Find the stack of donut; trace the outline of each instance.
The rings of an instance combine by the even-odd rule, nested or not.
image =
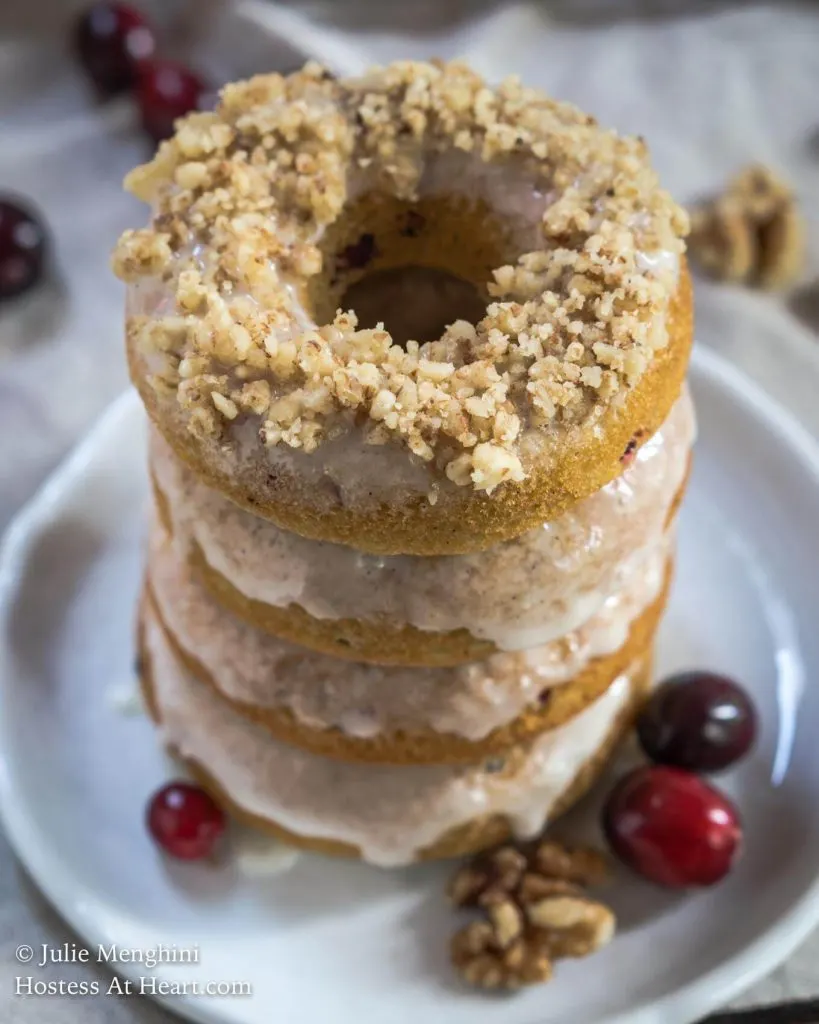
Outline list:
[[[675,516],[687,479],[695,421],[684,381],[691,340],[691,295],[684,257],[685,215],[658,185],[643,142],[600,129],[592,118],[509,79],[493,89],[462,64],[402,62],[342,81],[314,64],[291,76],[267,75],[226,87],[216,112],[192,114],[126,185],[154,208],[150,227],[124,234],[113,257],[116,271],[128,284],[127,347],[131,375],[150,416],[150,468],[155,505],[139,623],[141,679],[149,708],[169,745],[208,789],[240,818],[300,846],[388,865],[467,853],[512,835],[533,836],[585,791],[628,726],[650,677],[653,642],[672,574]]]

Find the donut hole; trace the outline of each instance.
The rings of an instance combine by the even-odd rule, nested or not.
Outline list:
[[[401,267],[377,270],[352,284],[341,297],[341,308],[356,311],[359,328],[374,328],[381,322],[397,344],[405,346],[407,341],[414,340],[422,343],[439,338],[447,327],[457,320],[466,320],[475,324],[485,315],[486,301],[475,284],[441,268],[409,265]]]
[[[383,323],[396,343],[435,341],[452,322],[463,318],[474,324],[481,320],[491,299],[487,288],[495,268],[514,261],[521,249],[514,219],[497,216],[479,196],[422,195],[415,203],[381,192],[367,194],[350,203],[339,218],[326,229],[319,243],[322,250],[322,271],[307,283],[304,304],[317,324],[331,322],[337,309],[354,312],[362,329]]]

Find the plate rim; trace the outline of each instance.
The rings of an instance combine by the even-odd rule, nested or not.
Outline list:
[[[625,1012],[599,1019],[597,1024],[687,1024],[722,1006],[786,960],[819,924],[819,864],[814,879],[794,904],[784,911],[765,932],[707,972],[658,999],[638,1003]],[[16,513],[0,539],[0,620],[5,621],[12,608],[27,557],[60,496],[91,465],[107,431],[140,405],[135,391],[129,388],[113,401],[24,506]],[[99,905],[99,898],[77,900],[77,882],[60,861],[39,839],[39,831],[23,801],[17,798],[3,732],[0,728],[0,822],[14,854],[48,902],[80,937],[93,944],[104,940],[98,918],[92,908]],[[755,419],[765,421],[777,444],[787,446],[809,469],[819,489],[819,440],[758,384],[713,350],[696,344],[691,365],[708,383],[724,390]],[[194,999],[158,996],[153,1000],[173,1013],[203,1024],[222,1024],[227,1018]],[[5,680],[0,677],[0,721],[4,721],[7,696]],[[129,978],[127,964],[112,973]],[[82,888],[93,897],[93,889],[83,884]],[[6,648],[0,637],[0,652]]]

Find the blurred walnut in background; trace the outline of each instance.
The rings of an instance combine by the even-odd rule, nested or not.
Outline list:
[[[751,165],[733,178],[723,194],[692,210],[689,249],[694,260],[705,273],[718,279],[771,290],[788,287],[800,276],[805,258],[805,234],[802,216],[791,189],[768,168],[762,165]]]

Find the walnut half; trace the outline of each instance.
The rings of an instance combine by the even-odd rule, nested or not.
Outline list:
[[[718,279],[769,289],[785,288],[798,277],[803,266],[805,245],[803,220],[792,191],[769,169],[761,165],[752,165],[731,180],[724,194],[700,206],[691,212],[691,233],[688,243],[692,256],[705,272]]]
[[[467,982],[480,988],[513,990],[523,986],[548,981],[552,975],[552,961],[547,948],[527,936],[517,938],[507,945],[501,943],[491,923],[482,920],[473,922],[456,933],[452,940],[451,953],[453,965]]]
[[[572,957],[583,957],[598,950],[610,942],[614,934],[616,922],[613,912],[605,906],[580,892],[572,894],[559,894],[548,896],[527,908],[527,917],[530,924],[543,931],[549,953],[553,959]]]
[[[607,862],[599,852],[585,848],[570,848],[549,839],[524,848],[508,844],[479,856],[459,870],[450,882],[449,897],[456,906],[483,909],[484,917],[465,926],[454,935],[451,947],[452,964],[468,983],[485,988],[514,990],[522,986],[550,980],[555,960],[567,957],[583,957],[605,946],[612,938],[617,924],[611,910],[588,895],[584,887],[602,882],[607,874]]]

